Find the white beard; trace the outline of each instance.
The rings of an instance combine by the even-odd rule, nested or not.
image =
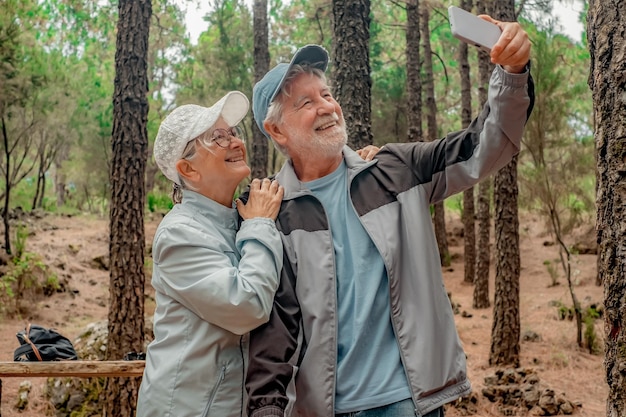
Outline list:
[[[340,154],[347,141],[347,134],[343,117],[340,119],[335,112],[331,117],[333,121],[338,121],[337,125],[340,129],[334,128],[332,132],[317,131],[317,130],[305,132],[301,129],[296,127],[287,130],[290,137],[295,139],[292,143],[291,152],[310,158],[333,158]],[[328,119],[317,125],[321,125],[328,123]]]

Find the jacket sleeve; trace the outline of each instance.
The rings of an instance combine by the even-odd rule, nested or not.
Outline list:
[[[242,258],[236,263],[237,254],[233,252],[229,253],[224,249],[228,246],[219,243],[216,236],[206,234],[191,225],[182,223],[158,231],[153,248],[153,259],[155,264],[153,283],[162,291],[183,305],[204,320],[237,334],[244,334],[267,321],[271,310],[274,293],[278,285],[279,274],[282,267],[282,242],[273,220],[262,218],[255,218],[243,222],[236,236],[236,246]]]
[[[283,417],[284,411],[288,403],[287,389],[294,375],[294,356],[298,347],[298,341],[301,325],[301,313],[295,290],[295,275],[286,256],[279,286],[275,296],[273,308],[268,322],[250,333],[249,363],[246,381],[246,388],[248,392],[248,416],[253,417]]]
[[[417,182],[424,187],[430,203],[435,203],[466,189],[505,166],[520,150],[523,131],[534,104],[534,87],[529,68],[523,74],[512,74],[497,66],[492,74],[489,86],[488,100],[481,113],[466,129],[448,134],[443,138],[428,143],[424,142],[385,145],[385,149],[396,155],[414,174]]]

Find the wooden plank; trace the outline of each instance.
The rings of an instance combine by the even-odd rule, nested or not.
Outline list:
[[[0,378],[11,377],[121,377],[135,377],[142,376],[145,364],[145,361],[50,361],[48,362],[0,362]]]

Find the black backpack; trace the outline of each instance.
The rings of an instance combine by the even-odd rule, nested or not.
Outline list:
[[[46,361],[69,360],[77,360],[77,354],[70,340],[53,330],[29,323],[26,329],[17,333],[16,336],[21,345],[14,351],[14,361]]]

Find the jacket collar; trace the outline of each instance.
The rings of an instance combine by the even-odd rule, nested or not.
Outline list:
[[[305,187],[303,185],[297,177],[291,160],[288,160],[283,166],[276,176],[276,178],[284,188],[285,192],[283,200],[290,200],[305,195],[311,195],[310,191]],[[348,168],[350,182],[355,175],[373,165],[377,162],[376,160],[370,161],[365,161],[354,151],[345,145],[342,151],[344,160]]]

